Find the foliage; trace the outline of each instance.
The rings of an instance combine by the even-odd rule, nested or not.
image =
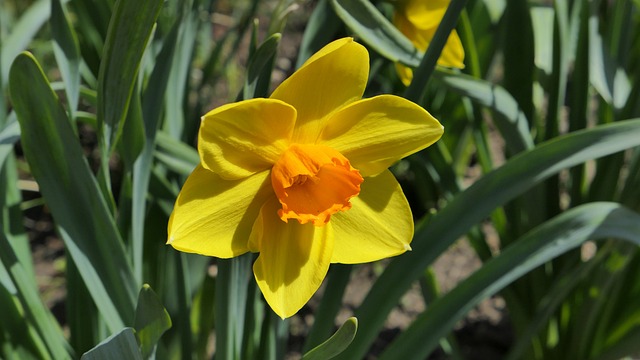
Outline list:
[[[506,356],[511,359],[581,358],[612,359],[640,354],[640,251],[640,19],[637,1],[572,0],[549,2],[477,0],[452,0],[424,55],[391,24],[394,3],[359,0],[321,0],[314,4],[284,0],[278,2],[191,0],[181,2],[105,0],[39,0],[0,2],[0,223],[0,358],[45,359],[122,357],[145,358],[212,357],[211,335],[215,333],[215,357],[221,359],[284,358],[290,327],[266,306],[251,276],[252,254],[227,261],[178,252],[165,245],[167,224],[178,191],[199,160],[194,143],[202,113],[237,99],[268,96],[276,80],[295,69],[281,66],[279,49],[293,43],[299,54],[289,61],[299,67],[310,55],[337,37],[352,36],[369,49],[372,70],[364,97],[395,93],[420,104],[445,125],[445,136],[433,146],[400,162],[392,168],[412,206],[416,228],[411,251],[381,265],[381,273],[354,314],[358,321],[349,320],[330,340],[336,321],[353,266],[332,265],[303,347],[307,358],[334,356],[343,359],[365,358],[389,315],[415,282],[422,284],[427,308],[379,354],[381,359],[424,358],[439,347],[452,356],[460,355],[451,330],[479,301],[498,294],[504,297],[516,339]],[[41,300],[22,211],[35,210],[50,213],[65,250],[66,323],[60,324]],[[484,265],[447,294],[432,293],[431,265],[444,251],[462,239],[468,240]],[[453,70],[435,66],[449,34],[455,27],[465,50],[465,69]],[[395,61],[414,68],[412,84],[405,88],[395,70]],[[96,142],[86,149],[86,134],[96,135]],[[299,45],[293,34],[306,25]],[[587,256],[585,243],[596,250]]]

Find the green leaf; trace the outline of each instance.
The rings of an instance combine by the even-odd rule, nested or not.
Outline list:
[[[136,105],[141,105],[140,122],[140,129],[143,142],[140,153],[133,165],[133,190],[131,198],[131,239],[133,254],[134,274],[142,282],[143,264],[144,230],[149,182],[158,125],[160,121],[163,100],[167,87],[171,67],[173,63],[174,53],[177,40],[178,23],[176,23],[164,41],[163,46],[156,59],[155,65],[150,76],[140,104],[140,99],[136,93]]]
[[[4,88],[8,80],[10,65],[15,57],[21,52],[25,50],[33,38],[50,16],[50,11],[49,0],[39,0],[30,6],[26,12],[22,16],[12,29],[11,33],[7,38],[2,40],[2,51],[0,55],[0,67],[2,83],[0,84],[0,88]]]
[[[337,330],[335,334],[326,341],[305,354],[304,353],[303,360],[319,360],[330,359],[341,353],[349,346],[356,334],[358,325],[357,319],[354,316],[345,321],[341,327]]]
[[[594,273],[594,268],[602,265],[602,259],[609,255],[610,251],[600,248],[595,258],[577,265],[567,272],[560,273],[554,280],[552,286],[548,288],[546,294],[537,304],[535,313],[524,329],[519,332],[518,337],[509,349],[509,353],[505,356],[504,360],[514,360],[523,358],[525,351],[531,346],[532,340],[549,322],[556,313],[559,307],[566,301],[570,293],[590,275]],[[590,310],[585,306],[581,306],[576,312],[584,312]],[[586,286],[594,286],[594,282],[589,281]],[[612,278],[608,273],[605,277]]]
[[[34,325],[36,331],[46,350],[48,356],[54,359],[71,359],[70,351],[66,347],[66,343],[62,331],[50,312],[45,306],[40,298],[37,288],[32,276],[18,259],[14,245],[7,238],[4,233],[0,233],[0,260],[7,270],[12,281],[16,288],[16,294],[22,306],[24,313],[19,315],[22,317],[26,316],[29,322]],[[10,324],[11,317],[7,314],[6,325]],[[4,307],[2,312],[10,310]],[[5,325],[4,314],[3,315],[3,326]],[[13,330],[19,333],[19,328]]]
[[[80,88],[80,64],[81,60],[78,42],[75,33],[66,16],[63,8],[61,0],[51,0],[51,29],[54,42],[54,52],[66,89],[67,99],[70,112],[72,119],[78,104]]]
[[[306,25],[298,53],[296,64],[297,69],[310,57],[324,46],[333,40],[342,26],[331,6],[329,0],[319,0]]]
[[[331,0],[331,4],[335,12],[350,29],[372,48],[388,59],[395,62],[400,62],[406,65],[414,67],[418,66],[422,57],[422,53],[417,50],[411,42],[392,24],[367,0]]]
[[[69,332],[69,343],[79,355],[91,349],[105,337],[105,327],[100,314],[88,288],[73,259],[71,257],[66,260],[65,282],[67,294],[64,303],[66,314],[66,322]],[[82,312],[77,310],[82,308]]]
[[[335,325],[334,320],[342,306],[343,295],[351,277],[352,266],[345,264],[332,264],[327,277],[327,283],[320,303],[314,314],[314,320],[313,325],[306,338],[303,351],[307,351],[320,344],[326,337],[330,335]]]
[[[185,121],[185,114],[184,103],[188,89],[187,87],[189,75],[189,70],[192,68],[194,49],[197,43],[194,39],[196,38],[201,22],[198,13],[194,10],[187,9],[188,2],[184,2],[182,10],[183,13],[180,22],[176,23],[176,41],[174,46],[172,64],[167,72],[168,78],[168,87],[172,90],[166,93],[162,104],[165,109],[165,117],[171,121],[165,121],[163,127],[173,138],[181,138],[186,126],[191,124]],[[199,122],[194,121],[193,123],[196,128]],[[199,117],[202,114],[195,114]]]
[[[447,88],[469,98],[477,103],[490,108],[498,115],[495,119],[495,124],[499,129],[506,144],[511,153],[515,154],[533,147],[534,145],[533,140],[529,131],[527,118],[518,105],[515,99],[502,87],[481,79],[477,79],[467,75],[444,70],[440,70],[434,74]]]
[[[111,331],[116,331],[133,319],[136,288],[132,270],[128,262],[120,235],[83,154],[82,150],[64,110],[35,59],[28,53],[24,53],[16,58],[10,72],[10,91],[12,100],[22,131],[22,146],[33,176],[38,183],[44,198],[53,215],[58,231],[65,243],[66,249],[75,262],[98,308]]]
[[[215,296],[215,278],[209,274],[206,274],[205,278],[200,287],[198,293],[194,298],[192,306],[192,325],[194,329],[194,334],[196,346],[195,353],[198,358],[203,359],[207,357],[209,342],[211,333],[214,327],[214,322],[215,314],[213,305]],[[247,353],[247,359],[255,358]],[[251,351],[249,346],[245,346],[247,352]],[[259,335],[256,342],[259,343]]]
[[[164,332],[170,328],[172,324],[168,313],[162,304],[159,298],[149,285],[144,284],[139,294],[134,324],[136,331],[136,336],[140,345],[140,349],[144,358],[148,358],[154,353],[157,343]]]
[[[114,7],[103,52],[103,58],[100,65],[98,95],[98,112],[99,129],[106,142],[104,150],[111,151],[120,135],[128,109],[141,60],[155,23],[163,3],[163,0],[139,1],[133,1],[119,0]]]
[[[218,274],[216,279],[215,308],[216,350],[216,357],[223,359],[233,359],[240,358],[242,350],[241,347],[244,330],[248,287],[246,280],[251,277],[251,266],[253,259],[252,254],[246,254],[230,259],[218,259]]]
[[[143,356],[138,348],[138,344],[133,329],[129,327],[123,329],[119,332],[111,336],[103,341],[95,347],[82,355],[81,360],[119,360],[123,359],[134,360],[142,360]]]
[[[252,55],[248,64],[247,76],[243,90],[243,98],[248,99],[256,97],[267,97],[270,83],[273,64],[278,47],[281,38],[281,34],[277,33],[268,37]]]
[[[21,208],[22,198],[20,189],[16,185],[19,181],[18,168],[16,162],[16,158],[11,149],[4,165],[0,161],[0,230],[11,244],[20,262],[34,285],[36,284],[36,280],[32,257],[32,253],[28,237],[25,231],[23,223],[23,214]],[[0,145],[0,152],[5,147],[11,147],[4,145]],[[7,289],[13,289],[12,283]]]
[[[41,301],[38,291],[28,239],[24,230],[22,212],[20,208],[21,198],[20,191],[16,185],[18,178],[15,157],[11,151],[6,163],[0,166],[0,304],[2,319],[0,323],[0,341],[3,345],[0,350],[0,358],[22,357],[18,354],[26,351],[34,358],[71,358],[62,330],[50,312]],[[13,148],[9,145],[1,145],[0,148],[5,147]]]
[[[130,171],[133,167],[136,160],[142,151],[145,145],[145,139],[143,119],[141,100],[137,91],[133,91],[131,98],[131,102],[127,114],[126,120],[123,126],[123,132],[121,141],[116,145],[124,163],[126,169]],[[133,89],[137,89],[137,84]]]
[[[480,301],[496,293],[523,275],[548,261],[577,247],[586,241],[608,238],[623,239],[640,246],[640,215],[616,203],[596,202],[571,209],[534,229],[519,239],[511,246],[503,250],[499,256],[485,263],[483,267],[442,297],[438,299],[402,334],[397,338],[381,357],[383,359],[425,358],[437,346],[439,338],[447,334],[460,319]]]
[[[575,132],[544,143],[531,150],[518,154],[501,167],[487,174],[464,191],[458,194],[424,226],[417,230],[412,243],[412,251],[396,258],[391,262],[355,313],[361,323],[366,325],[358,333],[353,343],[341,358],[348,359],[361,358],[368,348],[386,319],[387,315],[414,281],[421,276],[425,268],[455,241],[467,232],[470,228],[489,216],[493,210],[518,196],[563,169],[597,158],[640,145],[640,119],[633,119]]]
[[[5,127],[0,130],[0,167],[1,169],[9,154],[13,153],[14,144],[19,140],[20,136],[20,130],[19,125],[15,116],[10,116]]]
[[[638,351],[638,345],[640,338],[640,329],[636,326],[625,334],[622,338],[617,340],[596,357],[599,360],[614,360],[631,358],[637,355]]]
[[[157,148],[155,154],[158,160],[170,169],[181,175],[188,176],[200,161],[197,151],[192,147],[171,137],[161,130],[157,135]]]
[[[554,8],[547,6],[533,6],[530,8],[532,25],[535,35],[534,37],[535,61],[536,66],[545,73],[549,75],[552,71],[553,43],[553,27],[549,25],[554,21]]]
[[[49,359],[51,356],[42,342],[37,340],[37,334],[29,321],[25,321],[25,314],[20,308],[14,296],[4,287],[0,285],[0,307],[2,311],[3,320],[0,324],[0,342],[3,346],[0,349],[0,358],[7,359]],[[4,269],[0,261],[0,279]]]
[[[12,145],[16,143],[20,137],[20,130],[19,125],[15,116],[10,117],[7,123],[0,131],[0,145]]]
[[[503,15],[504,37],[503,42],[504,70],[503,85],[506,90],[515,99],[527,118],[532,119],[534,114],[533,99],[534,78],[535,68],[534,64],[535,50],[533,27],[529,3],[527,0],[512,0],[508,1]]]
[[[589,19],[589,37],[590,77],[591,82],[594,87],[603,98],[617,109],[621,109],[624,106],[631,91],[631,83],[624,69],[619,66],[608,52],[600,33],[599,14],[593,13]]]

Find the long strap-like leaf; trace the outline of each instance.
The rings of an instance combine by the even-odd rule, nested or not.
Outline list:
[[[486,175],[469,188],[460,193],[427,224],[416,233],[412,245],[413,251],[393,260],[375,284],[355,314],[362,326],[348,350],[339,357],[342,359],[362,358],[386,319],[387,315],[414,281],[422,275],[424,269],[455,241],[473,226],[489,216],[494,209],[522,194],[537,184],[562,170],[587,161],[640,145],[640,119],[633,119],[577,132],[551,140],[510,159],[505,165]]]
[[[10,89],[12,100],[22,130],[22,146],[33,176],[38,183],[45,200],[53,215],[59,232],[65,243],[68,253],[73,259],[110,331],[117,332],[133,319],[135,300],[137,291],[132,269],[128,262],[120,235],[83,154],[82,150],[64,110],[50,86],[41,68],[31,54],[23,53],[15,59],[10,72]]]
[[[528,233],[502,252],[499,256],[485,263],[483,267],[451,291],[431,304],[430,308],[419,317],[406,332],[399,336],[380,359],[424,359],[437,345],[439,338],[447,334],[459,320],[474,306],[482,300],[492,295],[533,269],[578,246],[588,240],[611,238],[623,239],[640,245],[640,215],[616,203],[600,202],[588,204],[572,209],[541,225]]]

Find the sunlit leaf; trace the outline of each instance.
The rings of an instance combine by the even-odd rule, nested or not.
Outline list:
[[[640,215],[615,203],[598,202],[588,204],[569,210],[529,232],[512,245],[502,251],[500,255],[484,264],[483,267],[448,293],[431,304],[429,308],[386,350],[381,359],[424,358],[436,347],[439,338],[451,330],[457,321],[482,300],[494,294],[523,275],[546,262],[579,246],[585,241],[608,238],[623,239],[640,246]],[[430,334],[426,338],[421,334]]]
[[[66,114],[36,60],[28,53],[24,53],[16,58],[10,72],[10,90],[13,103],[22,131],[22,146],[33,176],[38,183],[46,202],[54,217],[58,232],[64,241],[69,255],[73,258],[97,306],[111,331],[117,331],[133,318],[136,288],[132,271],[127,261],[121,237],[102,197]]]
[[[323,343],[304,354],[302,359],[307,360],[318,360],[331,359],[345,350],[352,341],[356,334],[358,326],[357,318],[351,317],[345,321],[341,327],[336,332],[336,333]]]
[[[163,3],[163,0],[143,1],[131,1],[119,0],[115,6],[109,27],[100,68],[98,94],[98,110],[99,131],[104,131],[107,148],[109,151],[120,136],[129,105],[136,77],[144,51]]]
[[[31,5],[14,26],[11,33],[6,39],[2,39],[2,50],[0,58],[0,67],[2,83],[0,88],[4,88],[8,80],[8,76],[11,64],[14,58],[21,52],[25,50],[36,34],[49,17],[51,8],[49,0],[40,0]]]
[[[78,42],[73,28],[69,22],[63,8],[61,0],[51,0],[51,29],[54,42],[54,53],[62,75],[66,88],[67,99],[69,107],[69,113],[73,115],[77,107],[79,98],[80,76],[80,64],[81,60]]]
[[[91,350],[82,355],[81,360],[119,360],[123,359],[136,360],[142,360],[143,356],[138,348],[133,328],[124,328],[119,332],[106,339]]]
[[[161,303],[158,297],[149,285],[145,284],[142,288],[139,294],[134,324],[136,331],[136,335],[144,358],[149,358],[150,355],[154,353],[157,343],[164,332],[171,327],[171,320],[167,311]]]

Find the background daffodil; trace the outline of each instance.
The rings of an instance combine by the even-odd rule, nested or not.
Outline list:
[[[368,77],[369,63],[367,50],[349,37],[330,43],[314,55],[297,71],[277,88],[269,99],[253,99],[220,106],[202,117],[198,146],[201,162],[188,178],[177,199],[168,225],[169,243],[178,250],[223,258],[235,257],[249,251],[260,253],[252,268],[259,287],[270,306],[282,319],[295,314],[309,299],[321,284],[331,263],[362,263],[397,255],[409,250],[413,232],[412,216],[403,192],[388,167],[395,162],[434,143],[444,133],[441,124],[420,106],[398,96],[384,95],[362,99]]]
[[[427,49],[448,7],[450,0],[400,0],[397,4],[393,19],[393,23],[414,45],[420,51],[425,52]],[[450,34],[439,58],[437,64],[442,66],[456,68],[464,68],[464,49],[457,33],[454,29]],[[413,72],[411,68],[398,63],[396,68],[400,78],[405,85],[409,85],[413,76]]]

